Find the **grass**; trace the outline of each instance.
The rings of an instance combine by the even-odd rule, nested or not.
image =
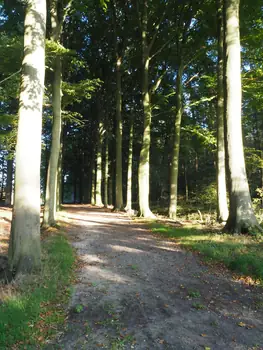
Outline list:
[[[47,339],[52,338],[59,328],[65,322],[65,307],[71,293],[70,283],[73,275],[73,269],[75,257],[72,249],[66,238],[62,235],[56,234],[45,239],[42,243],[43,260],[42,263],[42,270],[39,276],[33,276],[21,278],[20,282],[16,282],[15,287],[11,292],[6,295],[0,307],[0,349],[32,349],[41,348]]]
[[[246,235],[235,235],[210,233],[200,229],[190,228],[176,228],[154,223],[150,225],[153,232],[163,236],[174,240],[184,247],[201,253],[206,258],[213,261],[222,263],[230,269],[244,274],[258,280],[263,281],[263,236],[259,236],[255,237]]]

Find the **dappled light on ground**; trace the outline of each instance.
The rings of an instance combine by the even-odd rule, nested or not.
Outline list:
[[[213,268],[203,264],[199,258],[191,253],[183,251],[177,243],[151,234],[139,220],[132,221],[124,213],[113,213],[108,210],[86,206],[65,206],[60,215],[61,223],[66,222],[66,229],[79,257],[79,268],[77,274],[77,282],[70,306],[70,314],[67,331],[57,340],[57,346],[61,346],[65,349],[81,348],[86,349],[135,349],[139,350],[154,349],[202,349],[206,347],[214,350],[225,349],[247,349],[259,344],[263,344],[263,328],[262,295],[258,289],[233,278],[227,271]]]

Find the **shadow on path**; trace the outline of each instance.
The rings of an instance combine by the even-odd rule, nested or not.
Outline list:
[[[263,300],[260,288],[245,286],[233,280],[230,274],[218,272],[202,264],[198,257],[179,248],[175,243],[154,237],[144,226],[131,222],[127,216],[85,206],[67,206],[61,214],[61,220],[69,223],[68,232],[81,261],[78,273],[78,279],[71,302],[68,322],[65,332],[57,339],[56,344],[50,344],[47,348],[52,349],[58,346],[64,349],[136,349],[144,350],[165,349],[184,350],[209,348],[213,350],[232,349],[263,349]]]

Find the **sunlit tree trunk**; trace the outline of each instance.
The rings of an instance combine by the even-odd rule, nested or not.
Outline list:
[[[13,160],[11,159],[10,158],[7,162],[7,176],[5,192],[5,205],[10,206],[12,202],[12,188],[13,170]]]
[[[123,209],[123,205],[122,174],[122,101],[121,78],[121,59],[122,58],[118,57],[116,67],[116,77],[117,81],[116,94],[116,174],[115,197],[115,210],[119,210]]]
[[[92,173],[92,177],[91,192],[91,204],[94,205],[95,205],[95,197],[96,181],[96,176],[95,163],[93,166]]]
[[[225,227],[225,231],[236,233],[240,233],[249,231],[255,226],[259,228],[256,218],[253,211],[245,167],[244,152],[242,134],[241,109],[241,72],[240,44],[239,21],[239,0],[225,0],[226,14],[226,32],[225,36],[226,54],[227,61],[226,66],[227,99],[226,112],[226,138],[228,151],[227,153],[229,172],[230,192],[229,196],[230,204],[229,216]]]
[[[43,103],[45,64],[45,43],[46,21],[46,0],[28,0],[25,13],[24,54],[22,66],[22,78],[20,96],[18,129],[16,151],[15,190],[13,214],[9,247],[9,269],[18,273],[29,273],[40,268],[41,262],[40,235],[40,171],[41,149],[42,107]]]
[[[128,158],[128,162],[127,181],[127,200],[125,209],[126,211],[130,211],[132,208],[132,170],[133,150],[133,121],[131,118],[130,125],[129,141]]]
[[[103,132],[103,123],[100,119],[99,121],[98,139],[97,146],[97,161],[96,176],[96,180],[95,189],[96,187],[95,194],[95,205],[99,206],[103,206],[102,199],[101,191],[102,187],[102,152]]]
[[[154,216],[149,207],[149,170],[150,166],[149,161],[150,155],[151,133],[151,117],[152,117],[150,96],[149,87],[149,69],[150,57],[149,46],[147,42],[148,11],[148,4],[147,0],[144,1],[144,6],[142,24],[142,40],[143,62],[143,69],[142,76],[143,74],[142,91],[142,95],[144,115],[143,136],[139,162],[138,180],[139,184],[139,204],[140,216],[147,217],[154,217]]]
[[[174,127],[174,136],[173,145],[172,160],[171,169],[170,190],[170,194],[169,217],[172,219],[176,219],[177,209],[177,203],[178,181],[179,159],[180,143],[180,139],[181,123],[183,110],[182,101],[182,85],[183,65],[181,61],[178,68],[176,83],[176,113]]]
[[[108,131],[106,132],[105,141],[105,158],[104,175],[104,207],[107,208],[108,206],[108,188],[109,170],[109,158],[108,141]]]
[[[46,226],[54,225],[56,222],[56,216],[57,202],[56,198],[57,194],[57,189],[58,167],[60,151],[61,127],[61,98],[62,94],[61,90],[62,80],[62,68],[61,57],[57,56],[55,59],[52,86],[52,99],[53,117],[52,136],[51,149],[48,169],[45,204],[44,212],[43,225]],[[50,8],[52,32],[51,38],[55,42],[59,42],[60,40],[62,26],[59,19],[60,14],[58,12],[58,0],[52,0],[50,3]]]
[[[218,53],[217,82],[218,95],[217,104],[217,218],[219,222],[225,222],[228,217],[227,191],[226,182],[225,154],[224,126],[224,115],[225,111],[224,100],[224,37],[223,14],[223,5],[222,0],[218,0]]]
[[[57,191],[56,196],[56,212],[60,211],[62,203],[63,203],[62,192],[62,185],[63,177],[62,179],[63,174],[62,173],[63,155],[63,143],[61,140],[60,146],[60,150],[58,162],[57,176],[57,180],[56,191]]]

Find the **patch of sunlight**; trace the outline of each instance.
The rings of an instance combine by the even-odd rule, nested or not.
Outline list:
[[[114,245],[109,245],[113,250],[118,251],[124,252],[135,253],[143,253],[144,251],[140,249],[132,248],[126,246]]]
[[[158,245],[152,246],[150,247],[157,249],[155,248],[167,251],[176,252],[181,251],[181,249],[179,249],[174,243],[173,245],[169,247],[170,246],[162,245]]]
[[[136,237],[136,240],[143,241],[153,241],[153,239],[152,238],[140,237]]]
[[[109,281],[117,283],[125,284],[131,282],[132,280],[127,277],[125,277],[125,278],[107,269],[103,269],[97,266],[88,266],[84,267],[87,271],[86,275],[89,279],[93,277],[94,280],[98,281],[98,279]]]
[[[103,264],[104,262],[105,261],[96,256],[91,254],[84,254],[82,255],[81,256],[81,260],[86,263],[99,263]]]

